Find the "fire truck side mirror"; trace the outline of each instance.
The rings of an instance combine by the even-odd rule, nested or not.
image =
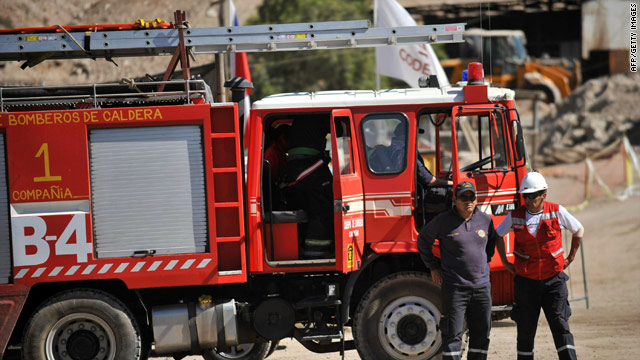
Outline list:
[[[419,87],[422,88],[439,88],[439,83],[438,79],[436,75],[430,75],[428,76],[421,76],[419,79]]]
[[[515,148],[516,152],[516,156],[518,161],[522,160],[525,156],[525,146],[523,133],[522,128],[520,121],[514,121],[513,125],[514,129]]]

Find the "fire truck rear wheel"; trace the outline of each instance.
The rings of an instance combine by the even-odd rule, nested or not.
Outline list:
[[[204,352],[203,356],[205,360],[262,360],[267,357],[271,346],[271,340],[263,343],[247,343],[229,347],[231,351],[219,352],[215,349],[211,349]]]
[[[441,304],[439,288],[431,282],[426,274],[417,272],[402,272],[390,275],[380,280],[369,289],[362,299],[356,311],[353,330],[356,347],[361,358],[365,360],[384,358],[399,360],[423,360],[430,359],[440,353],[442,345],[440,331],[438,326],[441,313]]]
[[[124,304],[114,297],[104,292],[96,290],[85,289],[67,291],[54,296],[39,307],[29,320],[23,335],[23,359],[36,360],[90,360],[95,359],[102,360],[125,359],[139,360],[144,358],[142,346],[141,334],[137,322]]]

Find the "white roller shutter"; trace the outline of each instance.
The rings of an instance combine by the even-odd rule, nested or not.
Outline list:
[[[11,273],[11,256],[10,241],[9,226],[8,203],[8,195],[7,186],[5,146],[4,134],[0,134],[0,284],[8,284]]]
[[[153,251],[157,254],[173,254],[205,251],[207,242],[207,225],[203,154],[200,128],[196,126],[167,126],[163,127],[132,128],[91,130],[89,134],[90,148],[90,165],[92,196],[92,209],[96,251],[98,258],[132,256],[137,251]]]

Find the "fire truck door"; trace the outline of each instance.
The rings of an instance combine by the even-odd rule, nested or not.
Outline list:
[[[518,200],[514,152],[508,137],[508,125],[506,119],[506,113],[502,109],[493,107],[485,109],[481,106],[475,105],[468,107],[458,107],[453,109],[451,126],[452,130],[453,167],[453,174],[454,184],[470,179],[476,185],[478,200],[478,207],[486,213],[493,216],[497,225],[508,212],[514,209]]]
[[[354,143],[355,128],[350,110],[333,110],[331,118],[331,142],[334,202],[334,219],[336,250],[336,266],[345,273],[359,269],[361,264],[361,258],[364,247],[364,212],[363,189],[358,150]]]

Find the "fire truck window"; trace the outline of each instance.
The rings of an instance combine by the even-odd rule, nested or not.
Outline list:
[[[407,136],[408,130],[407,125],[408,121],[404,114],[377,114],[373,115],[368,115],[364,120],[362,125],[363,137],[365,142],[366,158],[369,169],[372,173],[383,175],[400,173],[406,168],[407,160]]]
[[[458,150],[459,168],[465,171],[478,170],[491,170],[507,168],[508,164],[505,143],[505,135],[501,116],[495,116],[491,114],[476,116],[461,116],[456,119],[456,123]]]
[[[352,156],[352,138],[350,130],[351,130],[348,117],[335,117],[336,125],[336,129],[341,129],[338,133],[337,139],[338,157],[338,162],[340,169],[340,174],[343,175],[354,173],[353,159]]]
[[[443,114],[423,114],[419,116],[417,138],[417,148],[419,156],[421,156],[428,170],[437,176],[436,157],[436,128],[435,124],[438,124],[446,118],[446,114],[442,113]]]
[[[507,168],[508,163],[507,162],[508,157],[507,156],[505,142],[505,134],[503,126],[503,118],[499,114],[495,114],[490,117],[491,120],[489,125],[491,129],[490,132],[490,136],[493,158],[493,169],[503,169]]]
[[[452,164],[452,153],[451,130],[451,125],[450,116],[447,114],[433,114],[432,116],[435,120],[444,117],[442,120],[436,122],[436,124],[440,124],[437,129],[438,130],[439,146],[439,154],[440,166],[438,170],[440,174],[448,174],[451,172]]]

